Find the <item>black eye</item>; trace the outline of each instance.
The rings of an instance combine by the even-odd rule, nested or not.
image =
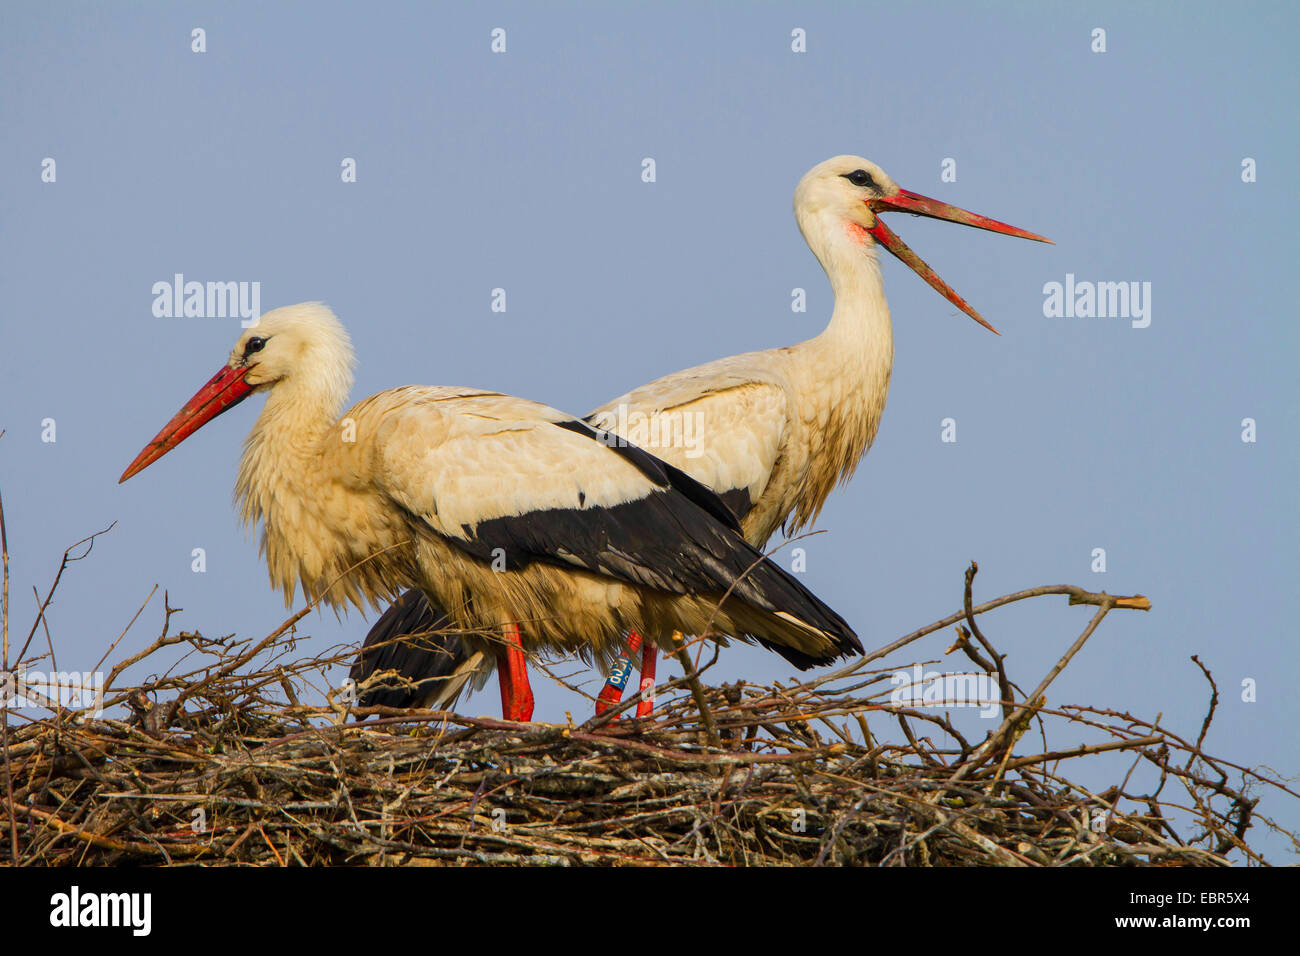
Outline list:
[[[248,340],[245,347],[244,354],[245,358],[254,353],[262,350],[266,343],[266,339],[261,337],[255,337]]]
[[[848,180],[855,186],[877,188],[875,183],[871,176],[866,170],[859,169],[849,173],[841,175]]]

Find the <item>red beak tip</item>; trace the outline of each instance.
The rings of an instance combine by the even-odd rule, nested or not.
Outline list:
[[[238,404],[251,394],[255,388],[244,381],[247,368],[223,366],[181,409],[145,447],[119,478],[119,485],[161,458],[209,421]]]

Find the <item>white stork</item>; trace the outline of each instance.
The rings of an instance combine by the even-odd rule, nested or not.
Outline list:
[[[802,177],[794,193],[794,212],[800,231],[829,278],[835,297],[831,318],[822,334],[794,346],[731,356],[662,377],[610,401],[585,418],[599,428],[623,434],[632,420],[645,434],[678,435],[683,416],[692,416],[697,444],[654,445],[653,452],[718,493],[739,518],[746,539],[760,548],[783,523],[791,536],[815,520],[834,485],[848,481],[876,435],[886,401],[893,356],[892,325],[875,248],[882,245],[979,324],[997,332],[879,219],[878,212],[907,212],[1046,243],[1049,239],[902,189],[876,164],[858,156],[840,155],[819,164]],[[471,674],[479,681],[492,660],[468,655],[454,634],[408,642],[402,638],[448,627],[443,611],[430,609],[417,594],[407,594],[375,624],[351,673],[360,683],[376,671],[395,670],[398,680],[377,685],[362,701],[393,706],[451,706]],[[618,699],[631,664],[623,659],[600,702]],[[654,666],[655,645],[647,643],[642,656],[642,688]],[[638,715],[650,712],[643,700]]]
[[[723,635],[760,642],[803,668],[863,651],[848,623],[737,534],[733,516],[716,496],[677,469],[554,409],[503,394],[468,388],[407,386],[376,394],[339,416],[351,387],[354,356],[347,334],[330,310],[315,302],[270,311],[242,334],[226,362],[125,469],[121,482],[146,468],[210,420],[259,390],[267,401],[245,443],[236,489],[246,524],[263,524],[262,544],[272,582],[291,604],[297,587],[332,606],[390,601],[405,588],[417,587],[448,614],[472,652],[496,658],[507,718],[527,719],[533,709],[521,652],[555,649],[606,663],[622,651],[626,631],[644,633],[669,648],[673,631],[701,633],[710,626]]]

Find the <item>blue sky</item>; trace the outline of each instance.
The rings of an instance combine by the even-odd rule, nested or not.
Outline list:
[[[852,484],[832,496],[807,547],[806,582],[876,647],[958,608],[965,563],[979,560],[978,599],[1049,582],[1150,596],[1150,614],[1115,612],[1048,694],[1051,701],[1095,704],[1154,718],[1194,738],[1209,696],[1191,653],[1213,670],[1223,696],[1207,746],[1241,763],[1297,772],[1300,699],[1292,614],[1299,571],[1295,264],[1297,9],[1290,5],[1149,4],[1017,5],[666,4],[440,5],[7,3],[0,12],[0,290],[0,462],[19,637],[69,543],[119,522],[65,578],[48,619],[64,668],[91,667],[156,583],[168,590],[185,629],[265,635],[286,615],[229,503],[239,448],[259,401],[231,412],[124,487],[115,483],[125,464],[223,360],[240,329],[233,318],[155,318],[153,284],[173,279],[260,282],[262,308],[323,299],[348,326],[360,359],[354,398],[406,383],[493,387],[580,413],[642,382],[721,355],[792,343],[820,332],[832,306],[829,286],[792,221],[791,190],[806,169],[838,152],[874,159],[903,186],[1050,236],[1049,247],[897,215],[891,227],[1004,334],[983,331],[892,258],[883,265],[897,348],[888,407],[876,442]],[[1045,599],[985,618],[1020,683],[1033,685],[1086,623],[1088,610]],[[1077,281],[1150,283],[1151,322],[1044,316],[1045,284]],[[759,649],[731,648],[713,679],[787,680],[789,666]],[[324,613],[303,622],[320,646],[363,637],[367,618]],[[538,718],[556,720],[586,705],[538,677]],[[158,597],[120,647],[138,650],[162,625]],[[890,663],[939,658],[950,637],[943,634]],[[1127,760],[1091,768],[1099,790],[1123,777]],[[493,689],[462,704],[469,713],[497,713]],[[807,289],[807,313],[791,312],[791,289]],[[492,289],[506,289],[507,312],[490,311]],[[957,442],[941,442],[942,419],[956,419]],[[356,159],[357,182],[341,182],[343,159]],[[191,52],[193,28],[206,30],[206,53]],[[193,548],[205,549],[206,573],[191,571]],[[506,30],[506,53],[489,49],[496,27]],[[641,181],[643,158],[655,159],[656,182]],[[806,31],[806,53],[791,51],[793,29]],[[1094,548],[1106,549],[1106,573],[1092,571]],[[956,160],[956,182],[941,181],[944,159]],[[1256,421],[1256,441],[1242,442],[1244,418]]]

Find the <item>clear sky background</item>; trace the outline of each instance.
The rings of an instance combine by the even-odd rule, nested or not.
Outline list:
[[[234,318],[154,318],[152,285],[179,273],[198,281],[260,281],[262,309],[319,298],[347,324],[360,360],[354,399],[400,384],[461,384],[500,389],[580,414],[639,383],[721,355],[792,343],[819,333],[833,308],[828,284],[792,221],[791,190],[807,168],[834,154],[855,152],[876,161],[903,186],[1050,236],[1050,247],[895,214],[890,226],[1004,334],[983,331],[886,254],[884,268],[897,354],[883,428],[854,481],[832,496],[811,539],[804,580],[876,647],[959,608],[964,566],[978,559],[977,600],[1044,583],[1149,595],[1151,613],[1113,612],[1048,698],[1130,711],[1196,737],[1209,689],[1189,655],[1199,654],[1223,692],[1207,750],[1294,776],[1300,763],[1295,616],[1298,573],[1296,231],[1298,16],[1295,4],[1057,4],[556,4],[552,5],[5,3],[0,11],[0,484],[7,512],[16,637],[23,638],[66,546],[116,520],[118,526],[66,575],[48,619],[63,669],[90,668],[156,583],[169,590],[180,628],[260,637],[287,616],[230,504],[239,448],[261,401],[233,410],[126,486],[115,484],[125,464],[222,362],[241,329]],[[1091,610],[1044,598],[983,619],[1021,684],[1031,687],[1084,626]],[[1044,317],[1044,286],[1077,279],[1151,283],[1151,320]],[[788,679],[790,666],[760,649],[732,648],[710,679]],[[374,615],[322,613],[300,625],[321,644],[360,640]],[[588,705],[537,676],[538,719],[585,714]],[[162,626],[161,590],[118,651],[138,651]],[[1101,789],[1122,779],[1132,758],[1096,762],[1081,778]],[[913,647],[892,662],[939,658],[952,632]],[[495,688],[461,703],[469,713],[498,713]],[[1261,809],[1296,827],[1295,807],[1268,795]],[[1283,840],[1256,835],[1278,863],[1294,859]],[[793,288],[807,289],[807,313],[791,312]],[[344,157],[356,159],[357,183],[340,181]],[[506,289],[507,312],[490,311],[492,289]],[[956,419],[957,442],[941,442],[941,420]],[[191,52],[193,28],[205,29],[207,53]],[[807,53],[791,52],[793,29],[806,30]],[[206,549],[206,573],[191,571],[193,548]],[[506,53],[490,52],[495,27],[506,30]],[[641,181],[643,158],[656,160],[657,182]],[[56,160],[56,183],[41,182],[44,158]],[[1093,548],[1106,549],[1106,573],[1093,572]],[[956,160],[956,182],[940,181],[944,159]],[[1257,441],[1242,442],[1244,418],[1256,420]],[[1094,28],[1105,29],[1106,53],[1092,52]],[[1242,182],[1244,159],[1254,159],[1258,181]]]

